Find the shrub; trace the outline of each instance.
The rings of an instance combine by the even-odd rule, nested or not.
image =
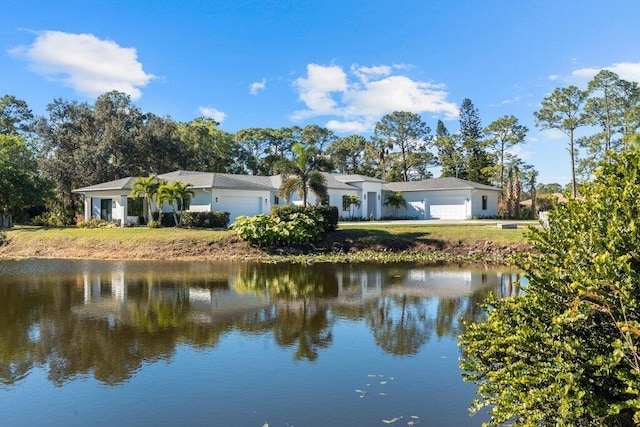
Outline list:
[[[0,246],[1,246],[8,242],[8,240],[7,233],[3,231],[0,231]]]
[[[216,228],[227,228],[230,217],[230,212],[183,212],[182,222],[185,227]]]
[[[250,243],[264,248],[271,247],[294,245],[303,245],[315,242],[321,239],[325,230],[320,221],[303,212],[294,212],[286,215],[286,219],[276,215],[267,216],[262,214],[250,217],[244,216],[239,216],[231,227],[242,239]]]
[[[640,266],[640,146],[636,144],[623,153],[610,155],[598,171],[594,182],[581,188],[583,200],[573,199],[549,212],[548,228],[530,228],[529,238],[538,253],[523,256],[516,262],[530,280],[522,296],[500,300],[493,296],[483,307],[489,314],[485,322],[468,325],[460,343],[464,347],[462,363],[465,379],[477,383],[479,400],[474,404],[474,411],[492,406],[490,426],[506,423],[517,425],[640,425]]]
[[[147,227],[150,228],[158,228],[160,227],[160,223],[158,221],[154,220],[150,220],[149,222],[148,220]]]
[[[154,211],[153,216],[153,221],[157,223],[158,225],[156,226],[167,227],[174,227],[176,226],[175,219],[172,213],[163,213],[161,219],[161,221],[159,221],[159,213]],[[152,228],[156,228],[158,227],[154,227]]]
[[[325,205],[317,206],[305,206],[288,205],[286,206],[273,206],[271,212],[272,216],[276,216],[286,221],[294,214],[298,213],[302,213],[319,222],[327,232],[336,230],[339,218],[339,212],[337,207]]]

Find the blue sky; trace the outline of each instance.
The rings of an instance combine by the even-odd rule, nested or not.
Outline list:
[[[569,158],[565,135],[535,129],[533,115],[543,97],[557,87],[573,84],[583,87],[602,68],[611,69],[627,80],[640,81],[640,3],[636,0],[611,1],[454,1],[206,1],[120,0],[86,1],[21,1],[3,5],[3,24],[0,29],[0,94],[11,94],[27,102],[36,115],[44,114],[46,105],[57,97],[92,102],[98,94],[114,89],[129,93],[142,110],[184,121],[203,115],[214,117],[228,133],[249,127],[276,127],[312,124],[329,127],[340,136],[356,133],[368,136],[375,121],[395,109],[419,113],[432,129],[441,118],[452,132],[458,129],[457,110],[464,98],[470,98],[479,110],[484,126],[506,114],[512,114],[531,129],[527,141],[516,152],[540,171],[540,182],[570,182]]]

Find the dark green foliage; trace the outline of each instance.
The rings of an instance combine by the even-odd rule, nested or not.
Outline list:
[[[230,217],[230,212],[184,212],[182,215],[182,222],[185,227],[212,228],[227,228]]]
[[[337,227],[339,216],[338,207],[325,205],[317,206],[306,206],[286,205],[284,206],[273,206],[271,212],[271,216],[276,216],[284,220],[289,220],[292,214],[303,213],[308,215],[312,218],[316,219],[322,223],[327,231],[334,231]]]
[[[164,213],[160,216],[158,212],[153,212],[153,222],[157,223],[158,224],[162,227],[173,227],[177,226],[174,216],[168,213]],[[151,221],[148,222],[151,223]]]
[[[326,232],[336,230],[338,219],[338,208],[329,206],[273,206],[271,215],[239,216],[231,227],[244,240],[253,245],[265,248],[270,248],[297,245],[309,245],[322,239]]]
[[[571,200],[550,213],[548,228],[531,228],[529,239],[539,254],[523,256],[516,262],[530,280],[523,295],[502,300],[490,299],[483,307],[490,314],[485,322],[469,326],[461,340],[464,352],[461,365],[465,379],[477,383],[479,399],[472,408],[492,407],[490,426],[508,422],[518,425],[581,425],[602,426],[637,425],[640,421],[640,358],[638,352],[640,341],[640,250],[640,146],[636,143],[628,152],[612,154],[596,175],[595,183],[582,187],[583,200]]]
[[[283,219],[276,215],[265,215],[261,214],[250,217],[244,216],[239,216],[231,227],[244,240],[251,244],[264,248],[270,248],[297,245],[306,245],[320,240],[324,234],[324,228],[321,219],[314,217],[302,212],[295,212],[287,216],[287,219]]]

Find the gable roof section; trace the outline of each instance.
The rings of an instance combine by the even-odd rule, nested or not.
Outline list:
[[[180,181],[184,183],[191,184],[192,188],[217,188],[247,190],[273,190],[271,183],[270,177],[219,173],[184,171],[180,170],[159,175],[159,179],[164,179],[172,181]]]
[[[391,191],[411,192],[414,191],[432,191],[455,190],[474,190],[497,191],[502,191],[498,188],[457,178],[449,177],[444,178],[433,178],[419,181],[397,182],[387,183],[383,185],[383,189]]]
[[[344,183],[359,182],[363,182],[386,183],[386,181],[377,178],[371,177],[366,176],[358,174],[330,174],[338,181]]]
[[[72,192],[77,193],[81,193],[89,191],[101,191],[120,190],[124,190],[131,191],[133,183],[138,177],[128,177],[117,180],[102,183],[73,190]]]

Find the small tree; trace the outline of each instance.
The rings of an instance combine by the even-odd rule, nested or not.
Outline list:
[[[348,196],[344,196],[343,203],[345,207],[348,207],[349,213],[349,218],[352,219],[354,218],[356,209],[360,207],[361,206],[361,202],[358,196],[356,195],[346,195]]]
[[[195,194],[191,188],[191,184],[185,184],[176,180],[172,184],[174,196],[177,203],[178,210],[179,216],[179,225],[182,226],[183,218],[183,212],[188,209],[192,199]]]
[[[153,205],[160,183],[158,180],[156,175],[152,175],[148,177],[138,177],[133,183],[131,194],[132,197],[138,198],[142,197],[146,201],[147,207],[147,222],[153,220]]]
[[[628,151],[612,155],[596,174],[595,182],[580,189],[584,200],[571,199],[550,213],[548,228],[530,228],[529,238],[537,253],[523,256],[516,262],[530,280],[522,295],[505,299],[490,298],[483,308],[490,314],[483,323],[469,325],[461,338],[463,351],[462,365],[465,380],[476,382],[479,400],[472,405],[474,413],[484,407],[492,407],[490,424],[537,425],[628,426],[640,424],[640,357],[637,352],[640,347],[640,232],[640,146],[637,142]]]
[[[328,192],[326,180],[322,174],[317,170],[315,170],[314,157],[317,152],[314,147],[304,147],[300,142],[293,145],[291,150],[294,155],[294,160],[283,159],[275,166],[276,170],[282,174],[282,183],[277,193],[288,201],[294,191],[299,195],[303,202],[303,206],[307,206],[307,197],[309,191],[313,192],[321,203],[328,199]]]
[[[170,183],[163,183],[158,190],[158,197],[161,203],[166,202],[171,206],[175,224],[176,226],[180,226],[182,223],[182,214],[183,212],[190,202],[194,194],[193,190],[190,189],[190,184],[185,184],[178,181],[174,181]],[[180,215],[178,217],[178,210]]]
[[[393,209],[393,216],[397,218],[397,214],[400,207],[402,207],[406,209],[408,205],[401,192],[394,192],[386,195],[385,196],[384,206],[391,206]]]

